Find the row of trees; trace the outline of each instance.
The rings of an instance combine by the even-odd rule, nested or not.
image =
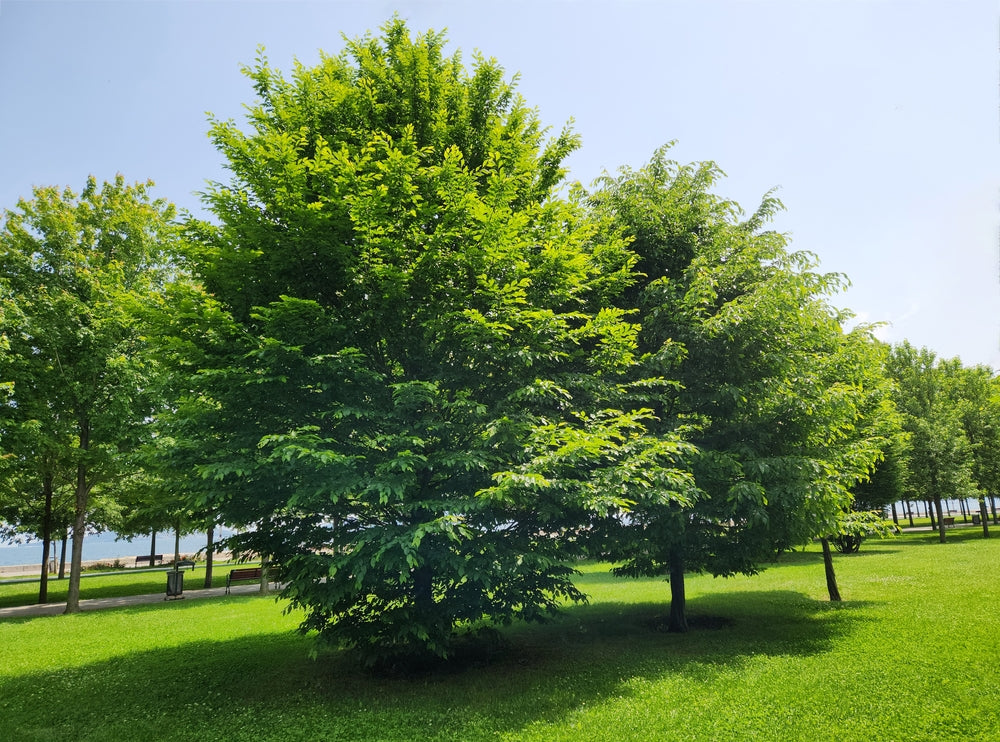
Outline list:
[[[768,224],[781,204],[769,193],[751,215],[711,192],[722,174],[713,163],[678,165],[664,146],[644,168],[604,177],[589,190],[565,186],[563,161],[579,144],[568,128],[551,137],[494,60],[477,57],[469,70],[433,31],[414,37],[399,19],[286,78],[261,58],[246,70],[257,96],[244,131],[233,121],[214,121],[210,132],[232,175],[203,196],[214,220],[176,219],[167,203],[150,199],[146,185],[88,183],[81,195],[43,188],[6,215],[0,240],[1,379],[8,383],[0,423],[5,521],[29,526],[48,543],[57,525],[49,505],[63,487],[74,491],[70,611],[77,604],[82,536],[103,507],[158,512],[241,527],[229,547],[279,562],[291,604],[305,609],[305,628],[374,662],[415,647],[444,656],[458,633],[482,624],[541,619],[565,601],[585,600],[572,581],[574,560],[595,556],[612,560],[623,575],[667,575],[671,586],[671,629],[685,630],[684,573],[749,574],[787,548],[837,532],[861,482],[896,462],[911,462],[908,488],[925,481],[919,437],[902,422],[924,418],[896,390],[909,346],[891,351],[829,303],[844,279],[819,272],[813,255],[793,251]],[[937,473],[938,497],[960,484]],[[966,427],[971,452],[989,447]],[[972,408],[958,424],[977,425]]]

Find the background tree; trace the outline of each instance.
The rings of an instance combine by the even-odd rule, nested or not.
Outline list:
[[[991,368],[985,366],[963,367],[957,360],[946,367],[957,398],[963,427],[970,446],[972,458],[972,477],[977,486],[979,513],[984,536],[989,538],[989,530],[986,495],[1000,490],[1000,428],[997,423],[1000,418],[1000,383]]]
[[[779,552],[827,531],[850,502],[849,487],[871,467],[882,443],[877,435],[858,434],[858,422],[880,376],[873,342],[864,327],[846,336],[841,327],[842,315],[830,307],[826,298],[843,285],[840,276],[814,273],[815,259],[806,253],[788,251],[785,237],[764,228],[780,204],[768,194],[757,211],[745,221],[738,206],[710,192],[721,173],[712,162],[682,166],[668,159],[666,146],[641,171],[623,169],[617,177],[605,177],[591,198],[594,208],[632,239],[644,280],[630,288],[621,307],[637,311],[641,322],[640,345],[645,375],[661,373],[678,382],[654,403],[661,431],[682,430],[698,451],[691,468],[699,495],[688,504],[640,502],[619,522],[624,525],[612,543],[611,554],[622,562],[617,573],[629,575],[666,574],[671,584],[670,630],[685,631],[684,573],[706,571],[715,575],[752,574]]]
[[[246,133],[231,122],[216,122],[211,133],[234,177],[205,196],[220,225],[193,225],[204,248],[198,274],[219,305],[203,304],[192,323],[217,322],[219,331],[200,349],[196,384],[169,423],[182,455],[202,450],[200,503],[218,507],[222,521],[248,529],[228,544],[281,562],[287,597],[307,611],[306,627],[377,662],[414,647],[444,656],[461,627],[543,617],[563,600],[583,598],[571,582],[573,538],[593,511],[619,506],[646,475],[637,457],[671,470],[674,446],[643,436],[646,412],[617,406],[627,398],[620,383],[633,358],[636,328],[608,301],[630,282],[632,257],[619,238],[602,238],[581,204],[556,194],[564,158],[577,144],[568,130],[548,140],[536,112],[526,106],[495,61],[476,56],[471,72],[443,52],[444,36],[431,32],[414,37],[397,18],[381,34],[349,41],[343,54],[296,68],[290,81],[261,60],[247,71],[258,97]],[[598,491],[577,470],[617,473],[618,488]]]
[[[144,354],[145,339],[134,308],[160,290],[171,275],[170,254],[178,233],[171,223],[173,207],[148,195],[149,184],[127,185],[121,176],[100,186],[92,177],[78,196],[69,189],[37,188],[31,201],[21,200],[14,211],[5,212],[0,237],[0,303],[3,307],[3,331],[12,349],[4,356],[0,376],[13,382],[13,395],[2,411],[4,429],[30,426],[54,449],[50,454],[28,448],[18,452],[43,482],[50,455],[72,463],[74,504],[72,558],[67,612],[78,611],[82,547],[92,508],[92,494],[122,479],[120,453],[136,446],[157,403],[148,393],[155,370]]]
[[[911,451],[908,481],[917,498],[933,503],[936,510],[939,539],[943,544],[946,539],[941,499],[953,497],[979,497],[973,477],[973,453],[963,425],[956,384],[951,380],[955,375],[953,366],[961,363],[939,363],[933,352],[925,348],[918,350],[905,341],[891,349],[887,365],[888,372],[895,378],[897,406],[903,416],[903,428],[909,435]]]

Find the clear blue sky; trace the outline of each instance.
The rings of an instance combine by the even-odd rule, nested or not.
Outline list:
[[[891,322],[882,337],[929,347],[940,355],[1000,368],[1000,115],[1000,4],[994,0],[660,0],[638,1],[514,0],[359,2],[205,2],[0,0],[0,207],[10,208],[35,185],[82,187],[88,175],[156,181],[156,194],[196,211],[205,180],[224,178],[220,158],[207,140],[207,112],[238,119],[253,93],[240,71],[262,44],[273,65],[287,71],[295,58],[311,64],[320,49],[337,53],[343,40],[379,28],[396,10],[417,31],[446,28],[451,44],[470,62],[475,49],[497,58],[510,74],[520,73],[520,91],[554,128],[573,118],[584,145],[571,159],[572,177],[588,184],[603,171],[646,163],[656,146],[677,139],[676,160],[714,160],[729,176],[717,189],[752,210],[772,186],[787,207],[775,226],[791,235],[793,248],[817,252],[823,270],[846,273],[854,286],[836,300],[865,320]]]

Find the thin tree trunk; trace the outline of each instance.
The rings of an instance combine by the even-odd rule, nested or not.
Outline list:
[[[837,583],[830,546],[828,538],[824,537],[821,540],[824,562],[826,581],[830,601],[835,602],[839,602],[842,600]]]
[[[965,498],[961,498],[959,501],[960,509],[963,519],[963,523],[968,523],[968,511],[967,502]]]
[[[907,509],[907,513],[910,527],[914,526],[913,512],[910,501],[907,500],[906,503]]]
[[[264,594],[270,593],[270,561],[268,557],[262,555],[261,568],[260,592]]]
[[[38,603],[43,604],[47,602],[48,598],[47,592],[48,588],[49,562],[50,550],[52,546],[52,518],[53,496],[53,478],[51,474],[47,474],[43,480],[44,511],[42,528],[43,544],[42,559],[39,588]]]
[[[156,530],[154,526],[151,535],[150,558],[150,567],[155,566],[156,542]]]
[[[180,545],[180,528],[179,524],[175,530],[174,558],[174,562],[175,568],[180,560],[179,544]]]
[[[686,617],[686,600],[684,576],[685,567],[682,549],[678,546],[671,549],[669,557],[669,579],[671,591],[671,598],[668,631],[680,633],[687,632],[689,627]]]
[[[214,554],[214,526],[208,528],[207,534],[206,563],[204,583],[203,587],[207,589],[212,587]]]
[[[892,520],[897,527],[899,525],[898,521],[898,517],[896,504],[894,501],[891,506]]]
[[[943,513],[942,512],[942,505],[940,497],[936,497],[934,502],[937,512],[937,519],[938,523],[937,525],[940,543],[945,543],[946,537]]]
[[[937,523],[932,505],[932,503],[929,499],[925,504],[926,510],[930,518],[931,523],[930,523],[932,531],[937,529]]]
[[[75,517],[73,527],[73,537],[70,576],[65,614],[69,614],[79,612],[80,585],[82,569],[82,556],[83,544],[86,530],[89,495],[89,487],[87,481],[87,469],[85,460],[80,460],[77,465],[77,475],[75,505]],[[89,422],[85,420],[80,423],[79,430],[79,447],[81,456],[85,457],[89,449]]]
[[[433,572],[431,566],[427,564],[423,564],[414,570],[413,575],[413,592],[414,602],[418,612],[427,616],[431,616],[434,611],[433,588]]]
[[[60,553],[60,563],[58,577],[59,580],[65,579],[65,575],[68,541],[68,528],[67,531],[63,533],[61,542]]]
[[[983,530],[983,535],[985,539],[990,537],[988,521],[987,507],[984,495],[979,498],[980,517]]]

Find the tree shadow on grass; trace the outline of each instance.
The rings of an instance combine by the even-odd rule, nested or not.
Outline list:
[[[489,739],[539,723],[557,723],[578,708],[621,695],[628,681],[670,676],[703,678],[734,670],[758,656],[809,656],[823,653],[867,617],[862,603],[831,605],[792,591],[749,591],[696,597],[688,602],[694,631],[671,635],[655,628],[666,609],[665,603],[609,603],[572,607],[550,624],[509,627],[507,650],[490,664],[408,678],[376,677],[360,669],[342,652],[325,652],[310,660],[311,640],[293,632],[264,634],[223,641],[197,640],[52,672],[34,672],[0,681],[0,738],[19,739],[224,740],[406,739]],[[155,624],[159,605],[128,608],[137,631]]]

